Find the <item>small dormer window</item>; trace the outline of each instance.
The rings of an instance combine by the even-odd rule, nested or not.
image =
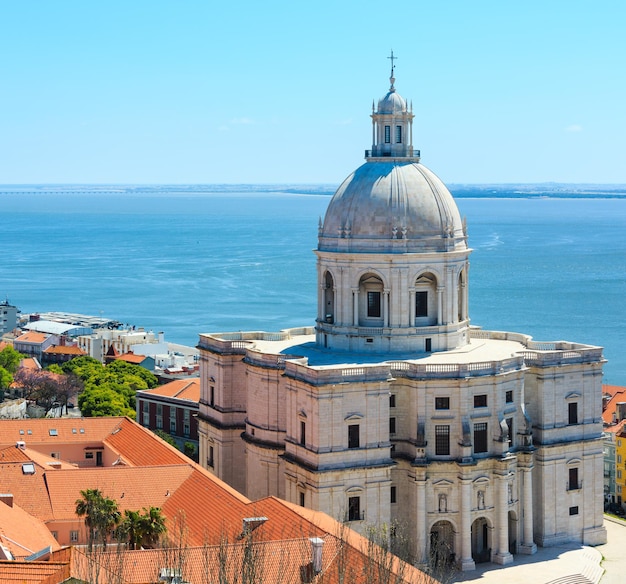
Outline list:
[[[396,127],[395,140],[397,144],[402,143],[402,126],[398,125]]]

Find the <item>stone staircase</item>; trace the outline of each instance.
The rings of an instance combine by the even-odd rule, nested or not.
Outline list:
[[[602,560],[602,554],[596,549],[589,547],[585,547],[583,557],[584,565],[580,573],[564,576],[550,581],[545,584],[598,584],[604,572],[600,564]]]

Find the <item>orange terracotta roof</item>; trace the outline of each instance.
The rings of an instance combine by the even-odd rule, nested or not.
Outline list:
[[[39,370],[42,368],[40,364],[36,358],[25,358],[21,360],[20,364],[20,368],[25,368],[31,370]]]
[[[172,381],[163,385],[147,390],[142,390],[137,394],[155,395],[191,401],[197,404],[200,398],[200,381],[197,377],[192,379],[184,379]]]
[[[30,459],[24,450],[13,445],[14,446],[8,446],[0,449],[0,463],[17,462],[26,462],[30,460]]]
[[[57,345],[46,348],[43,352],[47,354],[57,354],[72,355],[81,356],[88,354],[77,346],[60,345]]]
[[[152,432],[127,418],[123,418],[116,431],[110,433],[103,442],[114,451],[123,457],[125,462],[134,466],[160,466],[186,464],[190,461],[178,450],[161,439]]]
[[[0,571],[2,582],[8,583],[13,582],[24,584],[51,584],[65,581],[70,577],[70,570],[67,563],[53,562],[44,561],[30,562],[0,561]]]
[[[57,542],[43,522],[28,513],[16,504],[10,506],[0,501],[0,543],[10,551],[14,558],[27,557],[40,550],[49,546],[54,550],[61,548]],[[4,582],[3,573],[0,578]]]
[[[626,419],[621,421],[616,424],[609,425],[604,427],[603,431],[607,433],[615,433],[616,435],[622,432],[626,423]]]
[[[151,506],[163,508],[171,494],[175,492],[193,472],[193,468],[189,465],[161,467],[131,467],[121,466],[113,467],[83,468],[76,472],[63,470],[45,473],[52,507],[52,515],[46,520],[67,521],[75,520],[76,501],[81,498],[80,491],[90,489],[98,489],[106,496],[116,501],[121,512],[127,509],[136,510]]]
[[[90,443],[97,442],[101,443],[122,423],[125,418],[119,417],[101,417],[97,418],[53,418],[6,420],[0,421],[0,447],[15,445],[16,441],[25,441],[27,447],[34,445],[46,445],[64,443]],[[50,429],[56,430],[56,435],[50,436]]]
[[[116,360],[121,360],[129,363],[136,364],[141,364],[147,357],[143,355],[138,355],[131,352],[127,353],[123,354],[116,357]]]
[[[15,339],[16,342],[38,344],[43,343],[47,339],[49,335],[33,331],[28,332],[24,333]]]
[[[0,483],[2,492],[13,494],[15,503],[31,515],[42,520],[52,517],[52,508],[46,484],[46,472],[30,463],[34,473],[29,472],[28,462],[9,462],[0,464]]]
[[[603,422],[606,424],[614,424],[614,415],[616,412],[616,404],[622,402],[626,402],[626,387],[602,385],[603,395],[610,396],[610,399],[605,404],[604,410],[602,414]]]

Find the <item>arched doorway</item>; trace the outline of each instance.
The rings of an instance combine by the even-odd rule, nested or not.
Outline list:
[[[492,546],[491,537],[491,530],[488,522],[486,518],[480,517],[473,522],[471,528],[472,558],[476,564],[491,561],[491,550]]]
[[[333,324],[335,321],[335,310],[334,287],[334,282],[332,274],[327,271],[324,278],[324,297],[323,318],[326,323]]]
[[[432,527],[430,533],[430,548],[429,552],[430,566],[433,568],[443,568],[453,564],[455,560],[454,541],[454,529],[452,524],[447,521],[438,521]]]
[[[512,555],[517,553],[518,535],[518,522],[516,513],[513,511],[509,511],[508,516],[508,531],[509,551]]]

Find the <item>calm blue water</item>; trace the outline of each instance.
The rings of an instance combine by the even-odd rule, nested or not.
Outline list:
[[[166,333],[166,340],[194,346],[200,333],[230,330],[271,330],[314,323],[316,311],[315,255],[318,218],[325,213],[329,195],[303,195],[246,187],[211,193],[161,187],[137,191],[123,188],[116,192],[84,192],[79,189],[54,191],[0,188],[0,298],[7,297],[24,312],[58,310],[104,316]],[[625,317],[626,313],[626,198],[486,198],[483,190],[474,198],[457,198],[461,214],[466,216],[472,253],[470,273],[470,314],[473,323],[490,329],[526,332],[538,340],[567,340],[603,345],[609,362],[605,369],[605,383],[626,385]]]

